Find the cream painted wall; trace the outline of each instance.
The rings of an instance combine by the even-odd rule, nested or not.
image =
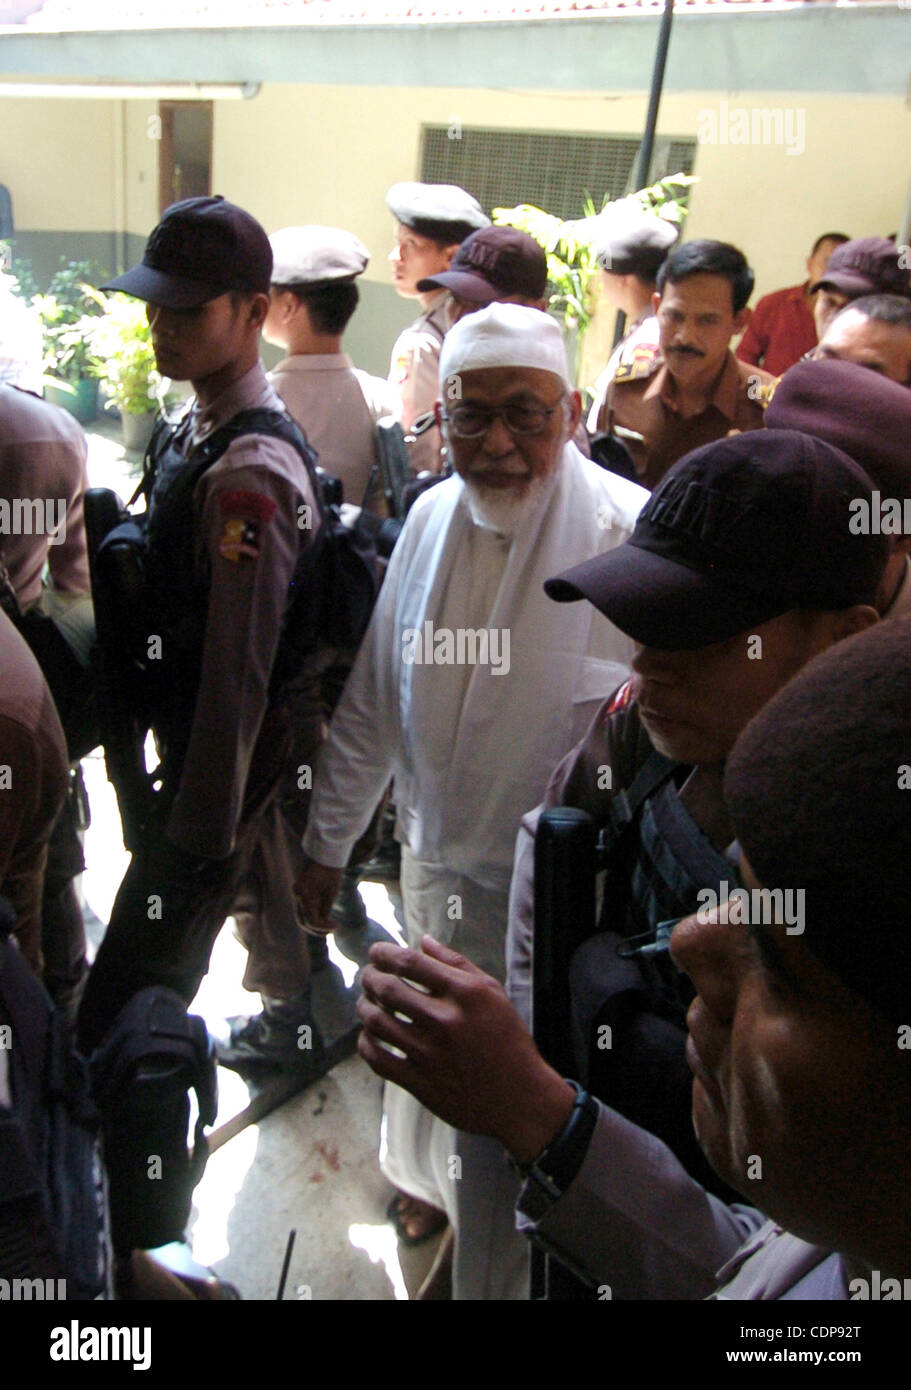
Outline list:
[[[3,135],[0,178],[12,191],[16,228],[101,231],[110,232],[114,226],[114,103],[108,101],[5,99],[0,102],[0,125]]]
[[[422,89],[299,87],[268,85],[254,101],[215,103],[214,187],[251,208],[270,226],[301,220],[341,221],[361,236],[375,253],[369,277],[392,283],[383,259],[391,228],[383,197],[391,182],[417,176],[421,124],[452,122],[508,128],[638,133],[644,98]],[[761,293],[800,274],[807,247],[818,231],[834,225],[856,234],[895,230],[904,200],[908,174],[895,153],[909,147],[911,112],[897,98],[827,97],[741,93],[728,96],[729,108],[793,107],[805,119],[806,151],[796,155],[771,145],[699,144],[696,169],[702,180],[693,195],[688,235],[714,234],[742,245],[755,264]],[[13,191],[18,225],[30,229],[114,230],[115,102],[4,99],[0,105],[3,132],[2,179]],[[126,231],[146,233],[157,212],[157,143],[148,133],[154,102],[122,102],[126,147]],[[696,93],[663,99],[659,133],[695,136],[706,111],[720,111],[717,95]]]
[[[256,212],[269,228],[299,221],[340,223],[358,234],[373,252],[367,278],[388,286],[392,279],[385,259],[392,225],[383,200],[390,183],[418,176],[421,124],[453,123],[508,128],[638,134],[644,114],[645,96],[446,89],[310,87],[273,85],[251,103],[224,103],[216,107],[214,187]],[[838,229],[856,235],[892,232],[898,224],[911,171],[896,160],[896,150],[911,148],[911,113],[897,98],[761,93],[689,93],[664,97],[658,134],[715,137],[698,145],[695,171],[701,178],[693,192],[687,234],[732,241],[744,250],[757,273],[756,296],[801,279],[809,246],[822,230]],[[781,144],[740,144],[739,110],[782,111]],[[610,324],[593,331],[586,353],[586,378],[593,377],[609,342]]]
[[[422,123],[508,128],[638,134],[646,96],[459,89],[267,85],[253,101],[215,103],[213,188],[253,211],[270,230],[299,220],[342,224],[359,235],[373,253],[367,277],[384,297],[392,293],[387,259],[392,224],[383,199],[390,183],[417,176]],[[662,102],[659,135],[705,136],[714,115],[717,142],[699,144],[688,236],[714,236],[741,245],[757,272],[756,296],[801,279],[808,247],[822,230],[841,229],[853,235],[891,232],[898,226],[910,172],[895,152],[911,147],[911,112],[898,97],[827,96],[787,93],[695,93],[667,95]],[[158,111],[154,102],[122,102],[125,157],[122,192],[116,191],[118,114],[112,101],[7,100],[0,102],[5,137],[0,177],[12,190],[18,228],[42,230],[126,231],[145,236],[157,218],[157,147],[148,120]],[[790,111],[792,155],[784,144],[732,144],[736,109]],[[590,335],[586,356],[590,378],[606,350],[608,326]]]
[[[157,102],[128,101],[124,103],[127,156],[125,179],[126,217],[126,231],[146,237],[158,220],[158,165],[160,138]]]
[[[270,86],[252,102],[216,105],[214,180],[218,189],[246,204],[271,226],[299,220],[341,222],[362,237],[375,254],[369,277],[389,282],[391,277],[379,258],[389,239],[390,224],[383,197],[392,181],[417,177],[421,125],[453,122],[508,128],[638,134],[645,98],[457,90]],[[741,244],[755,265],[760,293],[801,275],[808,247],[820,230],[835,226],[857,235],[896,229],[911,168],[897,167],[896,152],[911,145],[911,112],[897,98],[823,97],[789,93],[731,93],[725,114],[717,94],[695,93],[664,98],[658,134],[692,136],[709,132],[708,112],[735,137],[731,122],[737,109],[790,109],[792,154],[784,145],[700,143],[695,166],[701,180],[693,194],[688,236],[714,235]]]
[[[157,103],[132,101],[123,102],[55,99],[0,100],[0,121],[4,135],[0,163],[0,178],[12,191],[17,228],[22,230],[87,231],[109,232],[123,230],[146,235],[157,218],[158,174],[158,144],[148,136],[148,118],[157,112]],[[122,120],[123,150],[118,147],[118,122]],[[118,193],[117,178],[122,178],[122,193]]]

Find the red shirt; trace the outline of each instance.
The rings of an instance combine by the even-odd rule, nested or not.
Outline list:
[[[760,366],[778,377],[817,345],[815,322],[805,296],[806,284],[780,290],[760,299],[736,352],[738,359],[748,364]]]

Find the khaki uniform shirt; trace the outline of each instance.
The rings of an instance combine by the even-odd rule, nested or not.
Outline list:
[[[759,368],[739,362],[729,350],[707,409],[685,418],[678,411],[673,377],[662,358],[621,367],[610,386],[598,423],[600,430],[610,431],[611,424],[633,457],[638,483],[653,489],[677,460],[695,449],[736,432],[762,428],[764,411],[771,398],[776,379]]]
[[[283,765],[269,745],[269,683],[287,607],[289,586],[303,545],[311,538],[318,515],[304,464],[296,450],[281,439],[262,435],[240,436],[199,480],[194,495],[196,564],[208,583],[208,603],[200,680],[190,740],[167,830],[168,837],[188,852],[222,859],[231,852],[249,785],[262,776],[277,784]],[[193,437],[197,442],[245,409],[282,407],[259,363],[203,410],[194,406]]]
[[[5,515],[0,515],[0,549],[21,606],[28,607],[40,597],[44,566],[47,561],[54,589],[69,593],[88,593],[90,586],[83,504],[88,481],[86,469],[87,441],[81,428],[67,412],[24,391],[5,385],[0,386],[0,499],[3,512],[15,502],[22,509],[19,521],[10,509],[8,528]]]
[[[449,294],[443,289],[432,298],[429,308],[412,324],[399,335],[391,353],[389,383],[400,399],[399,418],[407,435],[417,418],[432,410],[439,396],[439,361],[441,344],[448,326],[445,313],[445,304]],[[426,470],[440,473],[442,466],[442,441],[439,427],[433,426],[419,437],[409,448],[411,465],[415,472]]]
[[[292,355],[282,360],[269,375],[269,380],[317,453],[320,467],[343,482],[345,502],[360,506],[363,502],[373,468],[377,465],[376,426],[381,419],[394,419],[398,412],[398,397],[387,381],[356,369],[347,353]],[[380,481],[372,491],[370,510],[386,512],[382,505],[382,487]]]
[[[31,651],[5,614],[0,613],[0,769],[3,784],[0,788],[0,891],[9,901],[16,915],[16,935],[24,958],[37,974],[41,968],[41,920],[42,896],[48,843],[68,786],[68,756],[65,738],[50,691]]]
[[[598,421],[610,385],[619,369],[643,362],[653,362],[659,354],[659,329],[657,316],[649,313],[635,323],[612,351],[606,367],[597,379],[593,388],[594,398],[587,419],[587,426],[592,435],[599,429]]]

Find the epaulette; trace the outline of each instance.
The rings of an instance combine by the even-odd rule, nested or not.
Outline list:
[[[638,341],[633,343],[628,347],[622,348],[618,364],[618,368],[627,364],[632,365],[643,362],[650,364],[654,362],[658,356],[660,350],[658,343]]]
[[[619,364],[613,379],[614,384],[620,384],[624,382],[645,379],[653,375],[660,365],[660,360],[657,355],[653,357],[642,359],[635,359],[629,362]]]
[[[771,382],[761,384],[759,392],[759,403],[764,411],[771,402],[781,378],[777,378]]]

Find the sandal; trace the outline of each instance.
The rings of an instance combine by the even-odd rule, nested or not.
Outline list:
[[[440,1233],[448,1224],[448,1219],[445,1213],[432,1205],[403,1192],[395,1192],[386,1209],[386,1218],[395,1231],[398,1239],[404,1246],[411,1248],[418,1246]],[[427,1229],[416,1235],[408,1231],[407,1223],[426,1213],[430,1223]],[[414,1204],[421,1210],[409,1213],[403,1210],[403,1205],[408,1203]]]

